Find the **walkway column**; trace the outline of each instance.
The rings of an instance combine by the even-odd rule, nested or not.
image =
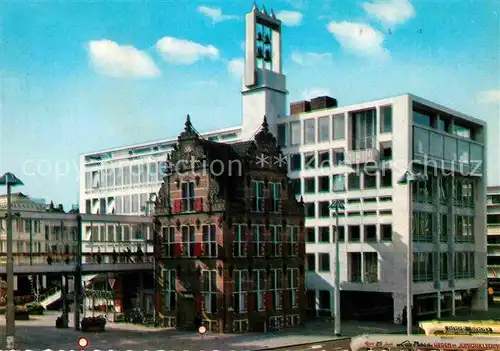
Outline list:
[[[82,276],[81,272],[82,262],[82,228],[81,215],[77,215],[77,235],[76,258],[76,271],[74,277],[74,303],[75,307],[74,316],[74,324],[75,330],[80,331],[80,311],[82,304]]]
[[[67,328],[69,324],[68,317],[68,302],[67,298],[68,288],[68,279],[67,275],[63,274],[61,277],[61,292],[62,310],[63,324],[64,328]]]
[[[451,296],[451,315],[454,316],[456,315],[455,298],[455,292],[453,289]]]
[[[441,318],[441,293],[439,290],[437,293],[437,317],[438,319]]]

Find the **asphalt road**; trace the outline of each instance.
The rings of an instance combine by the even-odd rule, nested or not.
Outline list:
[[[302,345],[279,348],[270,349],[270,350],[283,351],[350,351],[350,338],[346,339],[343,339],[326,342],[322,342],[313,344]]]

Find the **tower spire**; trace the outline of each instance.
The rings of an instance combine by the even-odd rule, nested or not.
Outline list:
[[[252,10],[253,12],[257,12],[259,11],[257,3],[254,1]]]
[[[261,127],[263,128],[261,129],[267,133],[269,131],[268,127],[267,118],[265,114],[264,117],[263,122]]]
[[[190,132],[192,132],[192,124],[190,120],[190,116],[191,115],[187,114],[185,125],[185,131],[189,133]]]

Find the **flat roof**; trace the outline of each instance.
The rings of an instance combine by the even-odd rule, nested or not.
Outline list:
[[[487,125],[486,121],[473,117],[444,106],[431,101],[412,94],[406,94],[411,97],[413,101],[417,102],[442,111],[454,116],[484,127]]]
[[[80,155],[84,157],[97,156],[107,153],[114,152],[126,151],[132,149],[139,148],[143,148],[157,146],[163,146],[175,143],[177,141],[177,137],[172,137],[172,138],[156,140],[135,144],[131,144],[114,148],[84,153]],[[200,135],[206,137],[215,136],[221,134],[227,134],[241,131],[241,126],[234,126],[232,127],[222,128],[217,130],[200,133]]]

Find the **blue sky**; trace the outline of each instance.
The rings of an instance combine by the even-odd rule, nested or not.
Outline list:
[[[252,7],[252,1],[173,1],[88,2],[56,1],[4,2],[2,6],[2,39],[0,71],[2,75],[2,151],[1,172],[12,171],[27,184],[20,190],[34,197],[42,197],[67,205],[78,202],[78,157],[81,153],[156,139],[178,136],[188,112],[197,130],[203,131],[241,124],[240,80],[243,54],[244,26],[243,17]],[[500,161],[498,136],[500,132],[500,3],[496,1],[335,1],[284,1],[265,1],[266,9],[273,9],[283,21],[284,70],[287,75],[290,101],[326,92],[345,105],[409,92],[487,121],[489,125],[489,184],[500,184]]]

